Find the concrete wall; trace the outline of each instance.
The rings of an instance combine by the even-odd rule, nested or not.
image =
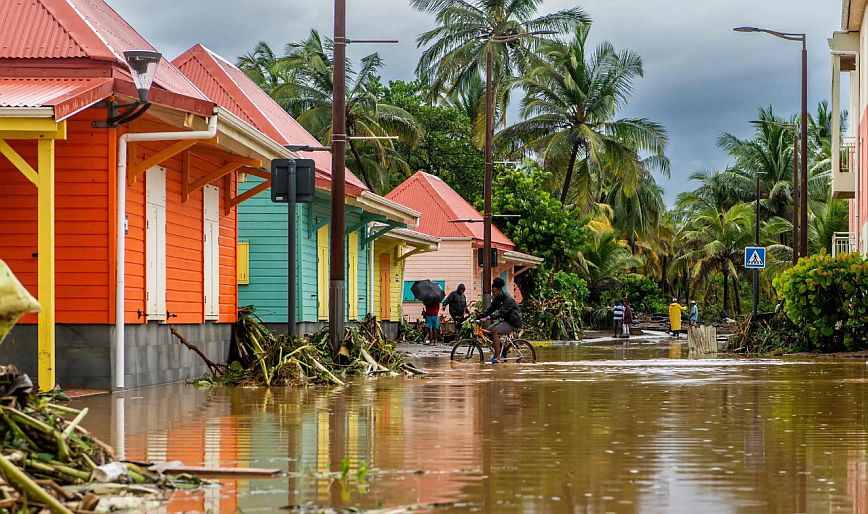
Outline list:
[[[198,378],[207,372],[207,368],[195,354],[184,347],[172,336],[168,325],[153,322],[146,325],[126,325],[125,380],[126,388],[130,389]],[[112,390],[114,353],[112,346],[114,328],[109,325],[58,325],[56,338],[57,370],[57,383],[64,388],[84,388],[104,390]],[[14,328],[0,349],[0,362],[13,364],[36,380],[37,376],[36,327],[32,325],[19,325]],[[179,332],[192,343],[199,347],[209,358],[217,362],[227,362],[231,338],[231,324],[208,323],[201,325],[175,325]]]

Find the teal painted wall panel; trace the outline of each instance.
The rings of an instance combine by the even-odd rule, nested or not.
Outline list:
[[[250,242],[250,285],[239,285],[239,306],[254,305],[264,322],[286,323],[286,238],[287,208],[285,204],[273,204],[267,191],[239,205],[238,218],[238,240]],[[318,322],[317,233],[314,227],[330,217],[330,196],[319,192],[313,204],[297,206],[296,216],[297,280],[297,321]],[[362,228],[359,233],[359,317],[363,318],[367,313],[368,266],[369,252],[363,245],[364,233]],[[248,176],[247,180],[239,185],[239,195],[263,182],[259,177]],[[349,226],[360,221],[362,210],[348,207],[345,223]]]

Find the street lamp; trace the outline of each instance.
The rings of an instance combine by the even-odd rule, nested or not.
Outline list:
[[[759,126],[764,125],[772,125],[789,130],[793,130],[794,134],[793,150],[794,170],[792,192],[793,211],[792,216],[792,225],[793,229],[792,244],[792,259],[793,265],[797,264],[799,259],[799,197],[800,193],[799,189],[799,161],[798,154],[799,138],[798,125],[787,123],[782,123],[770,120],[754,120],[749,123]]]
[[[124,57],[128,65],[131,77],[137,90],[137,99],[130,103],[120,104],[114,100],[104,104],[108,112],[106,121],[93,121],[92,126],[96,128],[115,128],[123,124],[131,122],[144,114],[150,108],[149,93],[162,57],[160,53],[149,50],[134,50],[124,52]]]
[[[807,60],[806,33],[785,33],[757,27],[736,27],[735,32],[757,32],[766,33],[784,40],[802,42],[802,74],[801,107],[801,193],[799,198],[800,210],[799,253],[802,257],[808,254],[808,204],[807,200],[808,182],[808,173],[807,169],[808,161],[807,149],[808,145],[807,82]]]
[[[530,32],[502,33],[491,32],[483,35],[479,38],[487,41],[486,60],[486,114],[484,152],[484,181],[483,194],[484,198],[483,271],[483,304],[486,309],[491,303],[491,279],[492,273],[491,266],[492,204],[492,180],[493,158],[492,152],[494,118],[493,113],[493,66],[492,43],[505,44],[514,42],[526,37],[557,34],[557,31],[545,30],[539,30]]]

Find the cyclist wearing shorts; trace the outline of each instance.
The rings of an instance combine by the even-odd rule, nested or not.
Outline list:
[[[516,301],[504,291],[505,283],[502,278],[498,277],[492,281],[492,294],[493,298],[491,306],[485,311],[477,316],[477,320],[482,321],[492,320],[496,322],[488,328],[491,335],[494,349],[494,355],[490,361],[497,364],[502,348],[501,337],[512,333],[515,329],[520,328],[522,322],[521,311]]]

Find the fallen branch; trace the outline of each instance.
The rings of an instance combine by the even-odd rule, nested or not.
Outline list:
[[[175,336],[179,341],[183,345],[195,353],[201,358],[208,368],[210,373],[215,374],[219,374],[228,371],[229,367],[224,364],[217,363],[208,358],[198,347],[188,341],[185,337],[180,334],[174,326],[170,326],[171,334]]]

